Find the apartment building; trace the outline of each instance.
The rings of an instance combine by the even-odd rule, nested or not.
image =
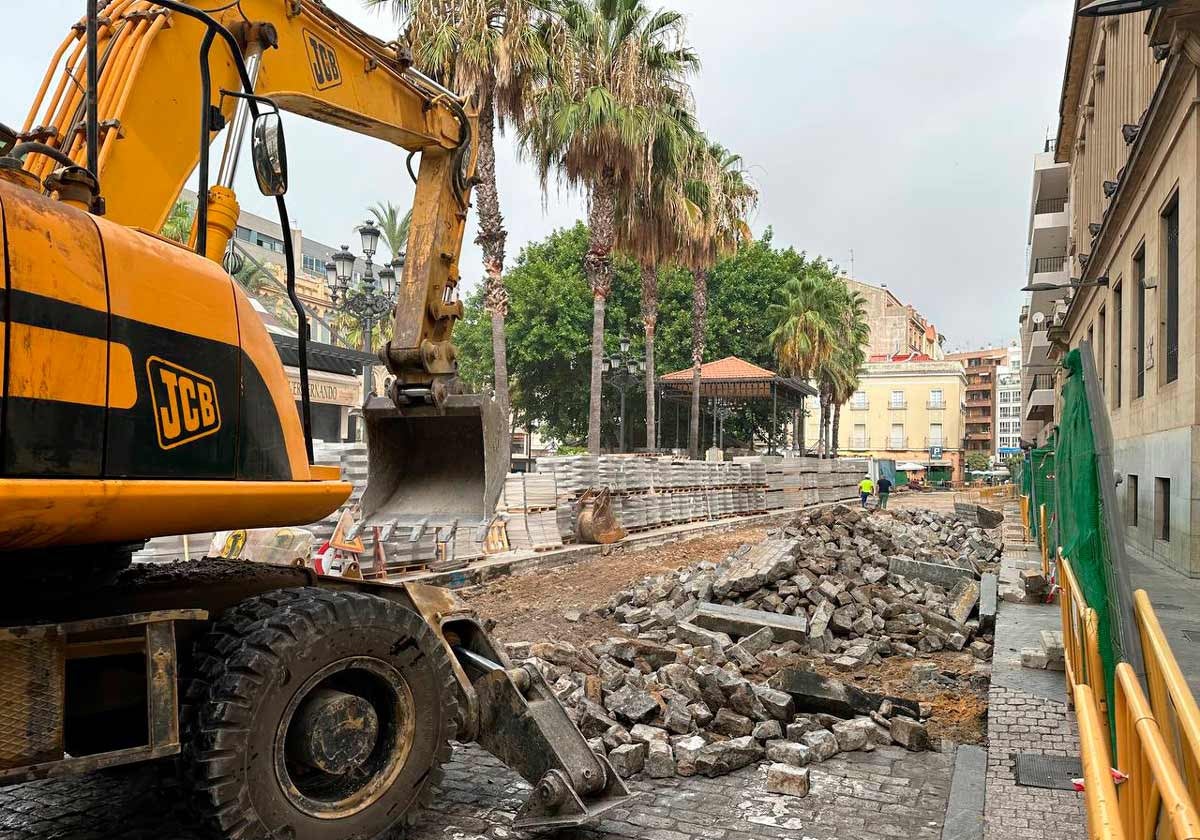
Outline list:
[[[860,388],[840,411],[839,451],[849,455],[894,459],[898,462],[913,461],[928,466],[932,480],[962,481],[964,460],[963,446],[964,430],[963,406],[967,384],[963,366],[960,361],[932,358],[922,353],[871,357],[860,375]],[[814,417],[806,427],[809,441],[817,438],[817,430]]]
[[[1022,386],[1021,349],[1015,342],[1006,350],[1006,357],[997,369],[996,380],[996,455],[999,462],[1020,452]]]
[[[1128,549],[1133,556],[1159,561],[1182,573],[1200,578],[1200,542],[1192,533],[1200,522],[1200,400],[1197,393],[1197,317],[1200,313],[1197,252],[1198,156],[1200,129],[1196,92],[1200,87],[1200,0],[1177,0],[1153,10],[1101,18],[1075,17],[1068,47],[1055,160],[1069,166],[1069,274],[1087,285],[1064,297],[1049,321],[1048,338],[1055,358],[1088,341],[1096,361],[1111,422]]]
[[[960,362],[964,368],[966,379],[966,388],[964,406],[964,433],[963,448],[968,455],[976,453],[991,457],[995,452],[997,445],[997,392],[998,372],[1001,365],[1007,362],[1008,352],[1003,348],[984,349],[948,354],[945,359]]]
[[[1070,224],[1069,188],[1070,184],[1070,164],[1056,159],[1056,141],[1047,140],[1041,152],[1035,155],[1027,241],[1029,261],[1025,285],[1041,284],[1059,288],[1029,292],[1019,320],[1022,378],[1020,439],[1032,447],[1045,444],[1054,425],[1058,360],[1051,355],[1050,331],[1065,315],[1065,300],[1070,291],[1063,286],[1070,280],[1069,236]]]
[[[921,315],[913,306],[902,303],[896,295],[884,285],[876,286],[844,276],[843,281],[851,291],[856,292],[863,297],[870,331],[870,343],[867,349],[868,356],[884,356],[898,354],[923,354],[935,360],[943,358],[943,336],[939,335],[934,325]]]

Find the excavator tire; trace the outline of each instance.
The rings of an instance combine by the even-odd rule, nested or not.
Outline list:
[[[183,708],[183,770],[202,818],[222,836],[242,840],[330,840],[344,837],[377,838],[401,823],[409,824],[432,798],[450,752],[457,714],[455,679],[445,650],[420,615],[399,605],[365,594],[301,588],[274,591],[245,601],[225,612],[196,648]]]

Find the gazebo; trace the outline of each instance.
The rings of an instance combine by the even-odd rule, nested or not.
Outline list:
[[[702,402],[707,399],[712,417],[713,443],[717,443],[719,424],[722,420],[718,405],[719,401],[731,402],[769,401],[771,406],[771,434],[769,440],[769,452],[774,453],[776,449],[776,440],[774,431],[777,427],[778,411],[799,408],[803,414],[804,397],[817,395],[817,390],[801,379],[782,376],[735,356],[731,356],[703,364],[700,369],[700,395]],[[686,403],[690,414],[690,403],[693,387],[693,368],[688,368],[662,376],[659,381],[660,405],[669,402],[675,404],[676,441],[679,437],[678,427],[681,405]],[[659,411],[658,442],[662,437],[663,410]],[[705,423],[701,423],[702,436]]]

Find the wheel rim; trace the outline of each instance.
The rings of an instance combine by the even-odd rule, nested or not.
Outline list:
[[[403,769],[412,750],[415,731],[415,707],[411,690],[402,674],[386,662],[368,657],[353,657],[331,663],[309,677],[291,699],[281,716],[274,743],[274,762],[278,783],[290,802],[302,812],[321,819],[342,819],[371,806],[388,791]]]

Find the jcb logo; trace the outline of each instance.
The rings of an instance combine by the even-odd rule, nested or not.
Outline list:
[[[311,70],[317,90],[324,90],[341,84],[342,79],[336,53],[333,48],[309,31],[304,30],[304,40]]]
[[[165,450],[217,433],[222,423],[215,385],[212,379],[157,357],[147,359],[147,369],[158,437],[159,446]]]

